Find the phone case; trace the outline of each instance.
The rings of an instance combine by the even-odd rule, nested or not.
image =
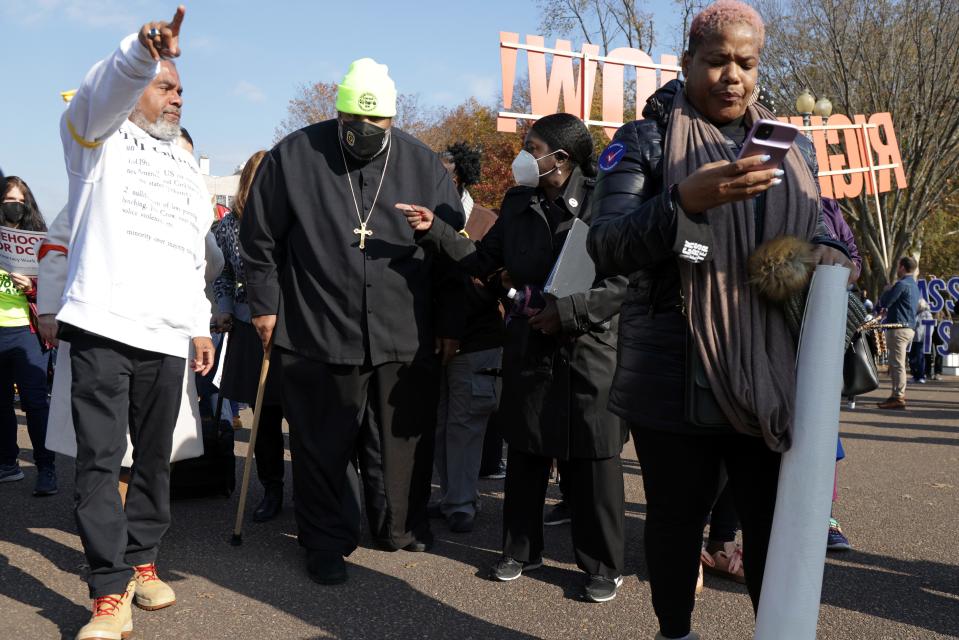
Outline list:
[[[745,140],[738,157],[740,159],[757,155],[767,154],[771,156],[769,161],[753,168],[752,170],[761,170],[777,168],[781,164],[800,131],[796,126],[774,120],[760,119],[754,123]],[[766,139],[759,139],[755,137],[759,127],[768,126],[772,127],[772,133]]]

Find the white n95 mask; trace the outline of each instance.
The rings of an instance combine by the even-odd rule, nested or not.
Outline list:
[[[520,151],[512,164],[512,171],[515,182],[520,186],[537,187],[541,177],[547,175],[556,169],[555,166],[548,171],[542,174],[539,173],[538,159],[544,158],[559,152],[558,150],[537,158],[524,149]]]

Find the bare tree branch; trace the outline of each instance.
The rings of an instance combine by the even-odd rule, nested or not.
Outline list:
[[[951,0],[753,0],[767,23],[767,44],[763,53],[762,72],[783,104],[790,105],[803,87],[832,98],[837,113],[855,114],[892,113],[909,187],[879,195],[886,232],[885,248],[880,240],[873,195],[866,194],[840,203],[854,229],[868,264],[865,275],[871,289],[892,277],[897,255],[918,251],[924,221],[959,198],[959,183],[953,179],[959,170],[959,3]],[[890,264],[883,264],[883,249],[890,255]]]

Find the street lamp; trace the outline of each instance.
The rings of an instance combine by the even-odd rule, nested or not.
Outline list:
[[[797,97],[795,105],[797,112],[803,117],[803,125],[807,127],[811,126],[811,116],[816,105],[816,101],[815,98],[807,88]]]
[[[814,114],[823,118],[828,119],[832,112],[833,106],[830,100],[825,97],[821,97],[815,104],[813,111]]]

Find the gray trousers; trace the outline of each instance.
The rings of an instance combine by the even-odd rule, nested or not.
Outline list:
[[[487,350],[457,355],[444,369],[441,384],[441,394],[437,417],[434,461],[440,481],[442,511],[447,516],[457,511],[475,515],[478,495],[477,487],[483,451],[484,436],[489,418],[498,405],[497,385],[499,379],[489,375],[477,374],[477,370],[500,368],[502,349],[496,348]]]

